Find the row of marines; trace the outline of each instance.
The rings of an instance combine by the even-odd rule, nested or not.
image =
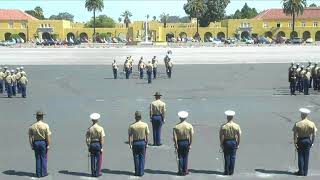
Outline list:
[[[26,72],[25,72],[23,67],[19,67],[15,69],[17,70],[9,70],[7,66],[3,67],[0,67],[0,94],[7,93],[8,98],[13,98],[11,97],[18,95],[16,94],[21,94],[22,98],[26,98],[26,94],[28,81]]]
[[[142,79],[144,78],[144,73],[146,72],[149,85],[151,82],[152,84],[152,79],[156,79],[157,78],[158,70],[158,61],[156,56],[154,56],[151,61],[148,61],[148,63],[145,63],[143,57],[141,57],[138,63],[138,66],[139,78]],[[130,56],[126,58],[126,59],[123,66],[123,71],[126,77],[126,79],[129,79],[133,71],[133,65],[134,59]],[[171,79],[173,65],[172,62],[171,57],[170,55],[166,55],[164,59],[166,69],[166,73],[169,79],[170,77]],[[118,79],[118,65],[115,59],[112,64],[112,67],[114,79]]]
[[[314,91],[320,91],[320,68],[317,63],[312,64],[310,61],[307,66],[296,64],[292,62],[289,68],[288,72],[288,80],[290,84],[290,91],[291,95],[296,95],[296,90],[300,93],[304,92],[304,95],[309,95],[309,89],[313,87]]]
[[[298,164],[299,170],[295,175],[302,176],[307,176],[308,172],[309,155],[310,149],[313,145],[317,130],[316,126],[312,121],[308,119],[308,115],[311,111],[305,108],[300,108],[301,116],[301,120],[296,123],[293,128],[293,139],[295,147],[298,153]],[[224,112],[227,117],[227,122],[221,126],[219,133],[220,144],[224,154],[224,175],[233,175],[235,166],[236,154],[240,144],[241,130],[239,125],[234,122],[235,111],[228,110]],[[37,177],[43,177],[48,175],[47,170],[47,153],[50,147],[51,142],[50,138],[51,132],[48,125],[43,122],[43,112],[37,112],[36,115],[37,122],[32,125],[29,129],[29,140],[31,148],[34,149],[36,161],[36,173]],[[135,176],[143,176],[144,172],[146,152],[149,140],[148,136],[149,132],[148,124],[142,121],[142,116],[140,111],[135,111],[135,122],[130,125],[128,129],[128,140],[130,149],[132,149],[135,171]],[[184,176],[188,174],[188,155],[193,143],[194,129],[192,125],[186,121],[188,117],[188,112],[181,110],[178,114],[180,121],[173,129],[173,141],[178,163],[178,175]],[[91,158],[91,176],[98,177],[102,175],[101,171],[105,132],[103,127],[98,124],[100,117],[99,113],[94,113],[89,116],[93,123],[88,129],[86,133],[86,142]],[[154,146],[161,146],[160,138],[162,125],[165,121],[165,103],[160,100],[161,94],[156,92],[155,97],[157,99],[150,104],[150,117],[152,124]]]

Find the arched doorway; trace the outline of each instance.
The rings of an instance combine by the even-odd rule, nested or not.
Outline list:
[[[80,39],[84,41],[88,41],[88,37],[87,33],[83,32],[81,33],[80,34]]]
[[[285,38],[286,36],[286,34],[282,31],[281,31],[277,33],[277,38],[281,37]]]
[[[204,42],[210,42],[211,40],[209,39],[212,39],[212,35],[213,36],[211,32],[206,32],[204,35]]]
[[[187,38],[187,34],[185,32],[181,32],[180,34],[179,32],[179,37],[182,38]]]
[[[70,32],[67,34],[67,38],[68,42],[70,39],[75,40],[75,36],[74,33]]]
[[[174,38],[174,34],[172,33],[167,33],[166,36],[166,41],[168,42],[172,42],[173,40],[172,39]]]
[[[295,31],[294,31],[290,33],[290,38],[293,38],[298,37],[298,33]]]
[[[247,39],[250,37],[250,33],[247,31],[243,31],[241,34],[241,38],[244,39],[244,38]]]
[[[46,32],[45,32],[43,33],[42,34],[42,39],[45,40],[50,40],[51,38],[51,37],[50,33]]]
[[[305,31],[304,33],[303,31],[303,40],[307,40],[307,39],[311,38],[311,33],[309,31]]]
[[[21,39],[23,39],[24,42],[26,42],[26,37],[25,33],[20,32],[18,35],[19,35]]]
[[[221,40],[225,38],[225,33],[224,32],[220,32],[217,34],[217,38]]]
[[[5,34],[5,41],[11,40],[11,36],[12,34],[8,32],[6,33]]]
[[[315,41],[320,41],[320,31],[317,31],[315,35]]]
[[[273,36],[273,35],[271,31],[267,31],[267,33],[266,31],[264,36],[270,38],[274,37]]]

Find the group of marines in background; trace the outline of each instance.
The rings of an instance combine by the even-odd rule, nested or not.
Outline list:
[[[142,79],[144,78],[144,73],[146,72],[149,85],[151,82],[152,84],[152,79],[156,79],[157,77],[158,71],[158,61],[155,55],[150,62],[149,60],[148,63],[145,63],[143,58],[141,55],[140,61],[139,59],[138,66],[139,78]],[[133,60],[132,56],[130,56],[126,58],[126,59],[123,66],[123,71],[125,75],[126,79],[129,79],[133,71],[133,64],[134,60]],[[170,77],[171,79],[173,65],[172,62],[172,51],[169,50],[166,55],[164,59],[165,69],[166,67],[166,73],[169,79]],[[115,59],[112,64],[113,73],[114,79],[118,79],[118,65]]]
[[[313,64],[309,61],[307,66],[296,64],[292,62],[290,68],[289,66],[288,75],[288,80],[290,84],[290,91],[291,95],[296,95],[296,90],[300,93],[304,93],[304,95],[309,95],[309,89],[313,87],[314,90],[320,92],[320,68],[317,63]]]
[[[13,98],[11,97],[18,95],[16,94],[21,94],[22,98],[26,98],[26,88],[28,81],[26,72],[25,72],[23,67],[19,67],[15,69],[17,70],[9,70],[7,66],[3,67],[0,67],[0,94],[7,93],[8,98]]]

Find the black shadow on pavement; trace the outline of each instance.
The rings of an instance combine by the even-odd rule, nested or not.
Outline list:
[[[175,172],[167,171],[157,170],[145,169],[145,173],[152,174],[159,174],[168,175],[172,175],[176,176],[178,174]]]
[[[59,171],[60,174],[62,174],[76,176],[91,177],[91,174],[80,172],[75,172],[64,170]]]
[[[36,174],[28,172],[24,172],[12,170],[6,170],[8,171],[4,171],[3,174],[7,175],[16,176],[22,176],[31,177],[35,177],[36,175]]]
[[[268,174],[284,175],[295,175],[295,173],[287,171],[275,170],[258,169],[255,169],[256,173],[257,172]]]
[[[107,174],[122,175],[132,176],[135,174],[132,172],[126,171],[114,170],[106,169],[102,169],[102,172]]]
[[[202,174],[211,174],[220,175],[224,175],[224,173],[223,172],[208,170],[201,170],[189,169],[189,172],[193,173]]]

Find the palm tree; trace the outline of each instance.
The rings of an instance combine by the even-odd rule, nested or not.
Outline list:
[[[165,29],[169,18],[169,14],[162,13],[160,16],[160,20],[163,24],[164,22],[164,27]]]
[[[207,7],[204,0],[188,0],[187,4],[184,5],[184,7],[185,11],[190,12],[190,17],[193,18],[197,18],[197,33],[198,35],[199,27],[199,18],[204,15],[204,14],[207,10]]]
[[[302,15],[304,11],[304,8],[306,8],[307,4],[306,0],[283,0],[283,12],[287,15],[291,15],[292,17],[292,35],[294,31],[295,33],[295,22],[296,16]]]
[[[133,14],[129,11],[127,10],[124,12],[123,13],[121,16],[124,18],[124,23],[126,24],[126,28],[128,28],[130,23],[131,23],[130,18],[132,15]]]
[[[89,12],[93,11],[93,21],[94,19],[93,28],[94,28],[93,41],[94,43],[96,40],[96,11],[100,11],[101,12],[104,7],[104,3],[103,0],[86,0],[85,2],[85,6]]]
[[[153,21],[156,21],[157,19],[157,17],[155,16],[153,16]]]
[[[122,19],[120,16],[118,19],[119,23],[121,23]]]

